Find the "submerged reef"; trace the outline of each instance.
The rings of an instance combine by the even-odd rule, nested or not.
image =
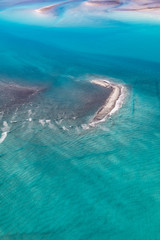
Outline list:
[[[40,92],[44,90],[44,88],[34,87],[19,85],[15,83],[5,83],[1,82],[0,85],[0,103],[1,101],[0,107],[0,111],[3,112],[16,106],[18,106],[23,104],[26,102],[27,102],[34,96]]]

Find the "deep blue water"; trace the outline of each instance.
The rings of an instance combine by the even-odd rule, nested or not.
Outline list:
[[[69,240],[107,240],[120,240],[124,239],[137,240],[160,240],[160,107],[160,25],[111,21],[108,27],[99,28],[95,27],[46,27],[34,26],[0,20],[0,116],[1,134],[7,131],[8,135],[0,145],[0,239],[22,240],[58,240],[62,239]],[[120,83],[126,84],[128,91],[124,106],[109,119],[93,128],[86,129],[87,124],[97,110],[104,102],[108,93],[98,86],[93,85],[88,81],[95,76],[106,76],[111,77]],[[38,94],[31,97],[21,98],[14,89],[8,90],[7,86],[16,84],[25,87],[41,89]]]

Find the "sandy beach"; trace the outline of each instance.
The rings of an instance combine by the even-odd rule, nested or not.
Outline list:
[[[34,11],[41,13],[45,12],[50,10],[56,6],[58,5],[56,4],[52,4],[54,5],[51,5],[37,9]]]
[[[82,18],[81,12],[83,12],[83,18],[89,16],[93,16],[102,17],[106,19],[109,17],[115,17],[115,18],[135,20],[140,19],[140,20],[147,19],[148,21],[148,15],[150,18],[150,20],[159,22],[160,4],[159,0],[152,0],[149,2],[146,0],[139,1],[137,0],[126,1],[128,0],[112,0],[114,1],[106,0],[108,1],[101,0],[97,0],[79,1],[67,0],[69,1],[56,2],[53,4],[46,4],[45,6],[35,9],[33,11],[45,16],[54,17],[53,22],[54,25],[55,18],[60,18],[63,14],[63,18],[66,18],[67,21],[73,18],[75,23],[80,21],[78,20]],[[66,24],[66,21],[63,22]]]
[[[113,113],[119,109],[122,106],[124,97],[124,86],[120,84],[118,84],[105,80],[92,80],[91,83],[98,85],[102,87],[109,88],[112,90],[110,95],[107,99],[104,104],[96,113],[92,120],[90,121],[90,125],[93,125],[102,121],[103,121]],[[122,98],[120,103],[119,103],[117,107],[116,106],[121,97]]]
[[[37,9],[34,11],[41,13],[49,12],[49,11],[54,9],[55,8],[68,3],[72,2],[72,0],[71,1],[69,0],[69,1],[58,3],[50,5],[48,5],[44,7]]]

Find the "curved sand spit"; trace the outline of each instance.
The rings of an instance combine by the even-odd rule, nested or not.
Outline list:
[[[67,0],[69,1],[64,1],[62,2],[49,5],[48,5],[44,7],[38,8],[40,9],[35,9],[36,12],[43,13],[47,12],[54,9],[54,8],[59,7],[68,3],[72,2],[74,0]]]
[[[102,107],[98,110],[92,120],[91,120],[89,125],[93,126],[94,125],[100,122],[105,120],[107,118],[113,113],[116,111],[122,106],[124,98],[125,91],[125,87],[123,85],[114,83],[106,80],[92,80],[91,83],[96,84],[98,85],[106,88],[110,88],[112,90],[109,96]]]

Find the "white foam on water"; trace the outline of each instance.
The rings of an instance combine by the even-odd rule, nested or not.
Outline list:
[[[4,114],[4,112],[0,112],[0,120],[1,120]]]
[[[3,132],[1,135],[0,142],[0,144],[4,141],[7,136],[7,132]]]
[[[121,94],[117,100],[115,106],[112,110],[109,115],[111,115],[118,111],[122,106],[124,102],[125,96],[126,98],[126,93],[127,93],[126,89],[123,85],[121,89]]]
[[[32,110],[30,108],[28,111],[28,116],[31,116],[32,112]]]
[[[58,120],[60,121],[54,121],[59,125],[62,123],[63,119]]]
[[[49,128],[51,129],[55,129],[55,125],[51,123],[51,120],[46,120],[46,124],[47,123]]]
[[[15,112],[14,112],[10,121],[12,123],[18,122],[15,120],[15,119],[17,115],[18,108],[16,108]]]
[[[5,140],[10,129],[6,121],[3,122],[3,127],[1,128],[2,132],[0,139],[0,144]]]
[[[47,124],[50,129],[55,129],[56,128],[54,124],[50,122],[52,121],[50,119],[44,120],[46,119],[39,119],[39,122],[43,127]]]
[[[111,130],[109,128],[99,125],[98,128],[104,131],[109,132]]]
[[[65,131],[70,131],[64,126],[62,126],[62,129]]]
[[[7,122],[5,121],[3,121],[3,127],[0,129],[3,131],[7,131],[7,133],[10,129]]]
[[[39,124],[40,122],[42,126],[45,126],[45,122],[46,123],[44,119],[39,119]]]
[[[83,124],[81,125],[82,129],[87,130],[89,129],[89,125],[85,124]]]

